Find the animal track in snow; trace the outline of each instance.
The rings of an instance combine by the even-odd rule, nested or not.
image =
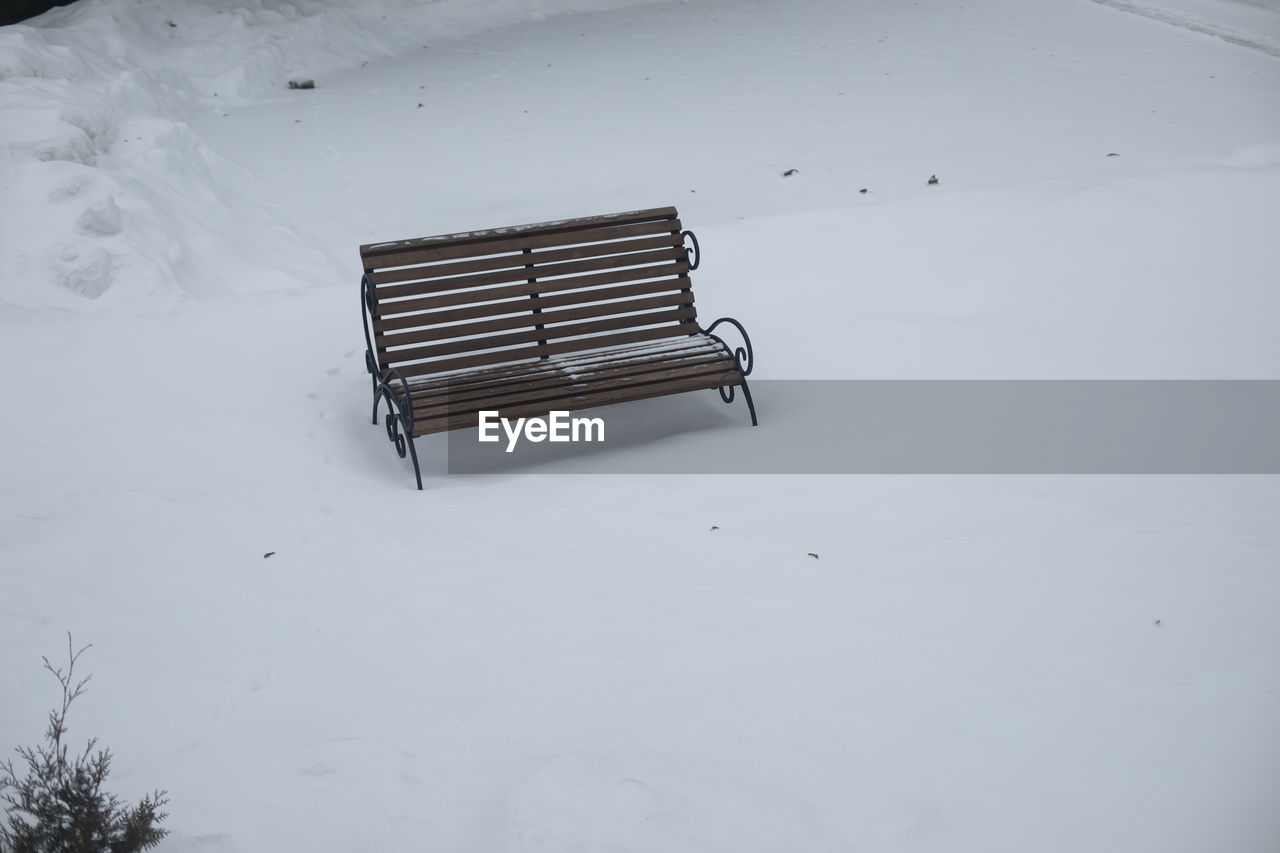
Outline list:
[[[60,242],[51,247],[47,253],[56,268],[56,281],[59,286],[79,296],[92,300],[100,297],[114,284],[112,255],[103,249],[84,243]]]
[[[48,194],[49,201],[55,203],[67,200],[80,195],[84,190],[93,185],[93,180],[87,175],[78,175],[66,179]]]
[[[76,231],[84,235],[103,237],[113,236],[120,233],[122,229],[122,216],[113,196],[108,194],[85,210],[78,219],[76,225]]]

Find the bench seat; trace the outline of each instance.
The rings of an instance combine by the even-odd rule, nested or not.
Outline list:
[[[741,384],[740,369],[721,343],[702,334],[669,342],[621,346],[562,357],[408,383],[413,405],[413,434],[417,436],[475,426],[480,410],[501,410],[504,417],[540,417],[556,410],[574,411],[689,391],[710,390]]]

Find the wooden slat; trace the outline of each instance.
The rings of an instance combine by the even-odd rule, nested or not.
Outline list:
[[[618,226],[563,230],[558,232],[538,234],[513,230],[498,236],[449,243],[443,242],[434,246],[407,248],[392,254],[362,255],[365,272],[387,268],[517,252],[527,249],[548,248],[609,241],[660,234],[678,234],[682,226],[677,218]]]
[[[583,352],[557,356],[549,360],[527,361],[417,379],[411,383],[413,395],[431,394],[512,381],[521,381],[546,375],[558,376],[591,372],[613,366],[621,366],[670,358],[687,358],[703,354],[727,355],[724,345],[705,335],[691,334],[680,339],[652,341],[604,349],[598,348]]]
[[[455,390],[451,388],[429,394],[413,393],[414,410],[426,413],[439,409],[446,409],[451,412],[488,408],[497,408],[563,394],[565,389],[573,389],[577,392],[618,385],[665,380],[711,372],[720,373],[736,370],[734,361],[723,353],[710,353],[698,358],[686,359],[667,359],[633,363],[604,369],[577,377],[562,373],[549,373],[533,379]]]
[[[589,385],[584,382],[574,386],[563,385],[531,391],[501,394],[489,399],[466,401],[451,401],[447,404],[415,409],[414,420],[448,417],[475,413],[482,410],[497,410],[502,417],[513,417],[512,412],[527,411],[530,406],[547,405],[549,409],[561,408],[557,403],[574,398],[661,383],[685,382],[697,384],[702,387],[720,387],[741,383],[741,377],[733,369],[720,364],[694,369],[672,369],[629,375]]]
[[[673,263],[522,284],[456,292],[446,294],[379,303],[378,312],[373,321],[375,331],[385,328],[378,324],[384,318],[409,313],[417,313],[448,307],[507,299],[522,296],[596,287],[605,285],[635,282],[672,276],[672,289],[683,288],[682,281],[687,281],[688,264],[681,261]]]
[[[675,292],[641,299],[603,302],[585,306],[576,306],[560,310],[544,310],[539,314],[532,314],[525,302],[524,313],[477,322],[415,330],[380,336],[377,343],[380,352],[414,344],[480,335],[495,332],[624,314],[640,312],[652,309],[692,305],[692,293]]]
[[[666,234],[659,236],[639,239],[614,241],[534,252],[481,257],[462,261],[386,269],[371,273],[371,280],[376,285],[519,267],[532,263],[539,264],[681,246],[682,240],[679,235]]]
[[[592,335],[624,329],[679,322],[695,318],[695,312],[690,308],[679,308],[671,310],[644,313],[584,322],[578,322],[552,327],[460,340],[454,340],[391,351],[379,347],[379,363],[388,366],[442,356],[509,347],[532,342]]]
[[[525,347],[520,349],[478,353],[431,362],[405,365],[400,368],[402,374],[407,378],[449,371],[466,369],[527,359],[536,359],[544,355],[553,355],[586,351],[602,347],[656,340],[668,337],[687,336],[696,330],[684,328],[680,323],[651,328],[625,332],[600,338],[578,339]]]
[[[432,236],[407,240],[365,244],[360,247],[361,256],[374,256],[401,251],[408,248],[475,239],[483,239],[496,235],[504,235],[514,231],[527,234],[538,234],[578,228],[589,228],[609,224],[618,225],[651,220],[675,218],[678,214],[673,206],[548,221],[516,226]]]
[[[670,348],[655,347],[651,344],[639,347],[598,350],[575,355],[468,372],[451,376],[426,378],[410,384],[413,398],[423,400],[462,395],[480,394],[514,385],[531,388],[547,384],[564,383],[583,376],[605,375],[611,372],[625,372],[636,367],[651,368],[719,359],[734,360],[722,345],[704,335],[694,335],[687,339],[690,345],[686,346],[676,340]]]
[[[378,318],[375,322],[376,337],[380,338],[397,330],[424,327],[482,318],[530,312],[530,304],[526,294],[521,293],[517,297],[507,301],[481,304],[458,308],[442,309],[426,313],[396,315],[392,318]],[[685,291],[690,303],[693,298],[690,281],[686,276],[671,280],[656,280],[627,285],[620,285],[539,296],[539,305],[546,309],[675,291]]]
[[[385,285],[375,288],[375,295],[380,307],[384,301],[419,295],[464,289],[479,288],[516,281],[526,281],[531,278],[548,279],[604,270],[643,266],[669,261],[681,260],[686,256],[683,248],[667,248],[658,250],[611,256],[580,259],[560,263],[529,266],[525,265],[517,268],[438,279],[422,280],[404,284]]]
[[[572,395],[511,408],[503,415],[510,418],[546,416],[552,410],[580,411],[601,406],[699,390],[707,390],[729,385],[741,384],[742,378],[725,373],[686,378],[672,381],[638,385]],[[478,413],[469,413],[438,418],[425,418],[414,423],[414,435],[419,436],[447,430],[476,427],[478,423]]]

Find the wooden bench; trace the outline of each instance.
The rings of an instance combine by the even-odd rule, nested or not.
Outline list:
[[[697,390],[717,389],[728,404],[740,385],[754,425],[757,419],[747,383],[753,359],[750,341],[739,322],[724,317],[704,329],[698,323],[689,273],[700,262],[696,237],[682,228],[676,209],[670,207],[360,246],[363,269],[361,288],[368,370],[372,376],[374,425],[381,401],[387,402],[386,431],[401,458],[410,453],[419,490],[423,486],[413,439],[423,435],[476,426],[480,410],[498,410],[503,417],[532,417]],[[723,323],[737,328],[743,344],[733,349],[714,332]]]

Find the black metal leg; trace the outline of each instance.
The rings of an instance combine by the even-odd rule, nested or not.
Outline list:
[[[416,452],[415,439],[411,434],[408,438],[408,445],[418,490],[423,490],[423,486],[420,471],[418,459]]]
[[[388,439],[393,443],[400,458],[410,457],[413,464],[417,489],[423,490],[420,469],[413,432],[414,421],[411,398],[407,382],[402,374],[395,367],[387,370],[387,380],[378,385],[373,408],[374,423],[376,424],[379,404],[385,398],[388,410],[384,418],[384,422]],[[399,379],[403,393],[398,395],[390,383],[395,379]]]
[[[754,357],[750,339],[742,325],[734,319],[725,317],[717,320],[702,332],[721,344],[732,357],[742,377],[741,387],[748,406],[753,426],[758,425],[754,403],[746,379],[753,369]],[[714,334],[715,329],[722,324],[729,324],[736,328],[742,337],[744,345],[733,349],[720,337]],[[735,385],[718,389],[723,401],[728,404],[733,402],[735,395]]]
[[[753,400],[747,382],[744,380],[742,384],[743,394],[746,402],[748,406],[753,426],[758,426],[757,418]]]

